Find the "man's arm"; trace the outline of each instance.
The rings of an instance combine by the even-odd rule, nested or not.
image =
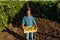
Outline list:
[[[36,21],[35,20],[33,16],[33,22],[35,27],[38,28],[37,25]]]
[[[25,26],[24,25],[23,23],[22,26],[23,30]]]
[[[37,24],[35,22],[35,26],[37,29]]]
[[[25,22],[25,16],[22,21],[22,27],[24,30],[25,24],[24,26]]]

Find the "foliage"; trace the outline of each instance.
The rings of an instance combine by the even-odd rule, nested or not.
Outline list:
[[[32,5],[30,6],[33,6],[32,10],[34,14],[36,14],[36,12],[39,16],[39,17],[48,19],[59,22],[60,18],[59,14],[60,16],[60,1],[36,1],[38,2],[35,1],[31,2],[33,1],[28,2]],[[34,10],[35,11],[33,11],[33,10]]]
[[[15,1],[16,2],[8,1],[0,1],[0,31],[1,31],[6,28],[4,27],[7,27],[7,22],[12,20],[16,13],[20,10],[24,3],[25,2],[21,2]]]

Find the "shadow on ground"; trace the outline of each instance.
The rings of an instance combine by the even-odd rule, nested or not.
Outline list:
[[[5,28],[7,29],[2,32],[7,32],[16,38],[16,40],[27,40],[27,39],[21,36],[13,31],[12,31],[7,28]]]

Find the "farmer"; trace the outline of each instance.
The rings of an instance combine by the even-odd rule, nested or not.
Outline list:
[[[31,10],[29,9],[28,8],[26,14],[27,12],[27,16],[24,16],[22,22],[22,27],[24,30],[24,27],[30,27],[31,25],[31,27],[35,25],[36,28],[37,26],[34,18],[31,14]],[[26,39],[29,40],[33,40],[33,33],[31,31],[30,33],[26,33]]]

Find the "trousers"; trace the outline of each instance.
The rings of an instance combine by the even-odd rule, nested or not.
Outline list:
[[[33,33],[32,32],[30,33],[26,33],[26,39],[29,40],[33,40]]]

